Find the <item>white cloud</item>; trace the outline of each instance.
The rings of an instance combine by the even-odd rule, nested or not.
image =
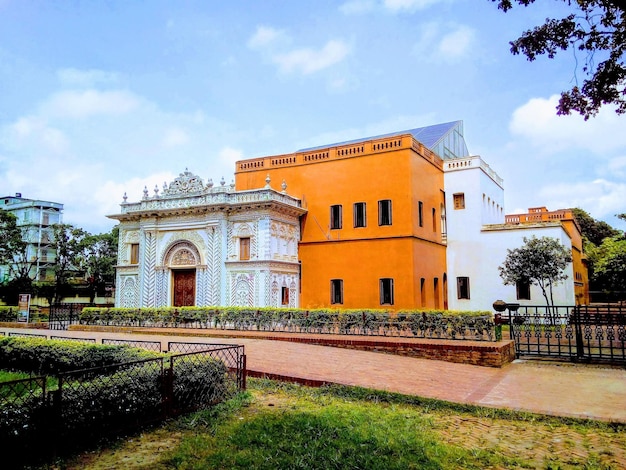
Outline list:
[[[602,179],[597,179],[592,181],[584,181],[572,183],[550,183],[539,190],[539,195],[545,200],[548,207],[556,209],[578,207],[585,209],[596,218],[606,219],[625,211],[626,189],[626,182],[613,182]]]
[[[167,147],[175,147],[187,144],[189,141],[189,137],[187,133],[183,130],[177,127],[173,127],[166,130],[162,141],[163,145]]]
[[[136,109],[139,105],[139,100],[136,96],[129,92],[121,90],[109,91],[102,91],[91,89],[80,91],[62,91],[53,95],[42,105],[42,113],[52,117],[83,118],[101,114],[110,115],[115,115],[124,114]]]
[[[306,75],[325,69],[342,61],[350,52],[350,46],[342,40],[329,40],[321,49],[307,48],[300,48],[290,49],[291,38],[284,32],[267,26],[259,26],[254,34],[248,41],[248,47],[254,50],[258,50],[269,62],[276,64],[282,73],[300,73]]]
[[[32,151],[36,149],[40,149],[56,155],[62,154],[68,150],[69,146],[69,142],[64,132],[56,128],[49,126],[45,119],[38,117],[31,116],[19,118],[15,123],[8,126],[7,130],[3,134],[4,136],[3,141],[10,143],[14,150],[21,149],[25,151]]]
[[[122,90],[107,91],[89,90],[89,93],[77,92],[60,92],[52,94],[37,107],[34,114],[16,118],[13,122],[0,126],[0,186],[6,194],[20,192],[27,198],[48,200],[64,204],[64,220],[94,233],[109,231],[115,222],[104,217],[107,213],[118,212],[124,191],[128,193],[129,201],[140,199],[146,184],[152,196],[155,183],[161,189],[164,181],[171,182],[173,174],[183,171],[186,167],[205,179],[211,176],[216,182],[223,176],[229,183],[233,177],[235,153],[218,151],[240,136],[230,126],[199,111],[193,110],[187,113],[171,113],[141,97]],[[89,116],[89,120],[66,119]]]
[[[410,12],[411,13],[419,10],[423,10],[431,6],[448,0],[349,0],[341,5],[339,9],[343,14],[347,15],[366,14],[379,9],[388,11],[392,13]]]
[[[383,0],[383,4],[385,8],[393,12],[406,11],[414,11],[424,9],[430,6],[441,2],[441,0]]]
[[[374,10],[376,6],[376,2],[373,0],[352,0],[340,5],[339,9],[343,14],[347,15],[358,14],[362,14],[367,13]]]
[[[343,60],[350,53],[350,48],[345,42],[338,40],[330,40],[325,44],[323,48],[318,50],[307,48],[297,49],[284,54],[275,54],[272,59],[279,67],[282,72],[290,73],[298,71],[303,74],[310,74],[329,67]]]
[[[241,150],[228,147],[224,147],[218,152],[218,157],[223,166],[229,168],[235,168],[235,163],[239,160],[245,159],[243,152]]]
[[[475,31],[467,26],[460,26],[455,30],[444,36],[439,43],[437,49],[442,56],[447,59],[456,59],[467,54],[473,46],[475,41]]]
[[[264,26],[258,26],[254,34],[248,41],[247,45],[252,49],[261,49],[266,48],[274,44],[282,38],[285,38],[285,34],[281,31],[270,27]]]
[[[626,179],[626,156],[620,156],[612,158],[608,163],[607,166],[608,173],[618,178],[622,178]]]
[[[119,76],[117,73],[94,69],[87,70],[83,70],[72,68],[65,68],[57,71],[57,77],[63,85],[83,87],[91,87],[97,84],[104,83],[115,83],[119,80]]]
[[[475,51],[477,47],[476,34],[475,30],[465,25],[447,24],[442,24],[433,22],[421,24],[419,41],[413,46],[413,52],[422,60],[438,63],[454,63],[470,56],[470,53]]]
[[[596,117],[586,121],[579,115],[560,116],[556,115],[556,107],[560,96],[554,95],[549,98],[533,98],[514,111],[509,127],[512,134],[523,139],[541,152],[548,153],[570,149],[585,149],[593,153],[600,154],[618,149],[626,146],[626,132],[624,132],[624,120],[618,116],[610,106],[605,106]]]

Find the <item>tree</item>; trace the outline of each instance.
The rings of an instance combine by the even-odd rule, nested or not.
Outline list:
[[[12,304],[16,302],[19,293],[32,293],[32,277],[35,260],[28,260],[27,251],[27,245],[24,239],[22,228],[17,225],[17,219],[15,215],[4,210],[0,210],[0,265],[6,266],[6,277],[0,280],[1,287],[0,292],[0,297],[5,302]]]
[[[548,306],[554,306],[553,287],[566,279],[565,269],[572,260],[571,252],[557,240],[550,237],[544,237],[538,238],[534,236],[530,239],[523,237],[524,246],[512,250],[508,248],[506,258],[503,264],[499,267],[500,275],[505,285],[515,285],[519,283],[527,283],[539,286]]]
[[[17,224],[17,219],[15,215],[2,209],[0,212],[0,265],[7,265],[11,269],[15,259],[21,252],[25,251],[26,245],[23,239],[22,231]]]
[[[586,77],[580,87],[577,82],[569,91],[562,92],[557,109],[557,115],[569,115],[573,111],[580,113],[586,120],[590,117],[595,116],[603,105],[614,104],[618,114],[626,114],[626,66],[624,62],[626,55],[626,6],[622,0],[562,0],[575,11],[560,19],[548,18],[543,25],[526,31],[517,39],[510,42],[512,55],[524,54],[530,62],[540,55],[546,55],[550,58],[554,58],[558,51],[571,48],[585,55],[581,71]],[[536,0],[490,0],[498,3],[498,8],[506,12],[512,8],[514,3],[527,7]]]
[[[68,224],[52,224],[53,238],[53,245],[56,255],[54,265],[55,278],[53,302],[60,302],[64,292],[68,286],[71,273],[76,271],[80,264],[80,256],[82,249],[83,239],[90,234],[81,229]]]
[[[80,251],[77,256],[77,264],[86,274],[89,290],[90,303],[92,304],[97,294],[102,291],[106,283],[113,281],[115,273],[115,265],[117,257],[117,252],[119,228],[117,226],[109,233],[94,235],[86,234],[79,246]]]
[[[592,250],[589,256],[593,263],[594,268],[591,276],[591,280],[594,286],[600,290],[623,296],[626,292],[626,238],[622,236],[618,235],[613,237],[605,238],[601,245]]]
[[[597,246],[601,244],[604,239],[608,237],[612,237],[618,235],[620,232],[612,227],[607,223],[603,221],[596,220],[585,211],[579,208],[574,208],[572,211],[575,218],[580,227],[582,235],[590,242]]]

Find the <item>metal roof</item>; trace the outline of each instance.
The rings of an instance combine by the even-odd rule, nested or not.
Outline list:
[[[396,136],[406,134],[411,134],[417,140],[429,149],[434,151],[438,144],[452,131],[456,129],[462,138],[462,121],[455,121],[428,126],[407,130],[380,135],[363,138],[331,144],[297,150],[300,152],[306,152],[326,148],[354,144],[371,140]],[[456,155],[460,157],[464,155]],[[467,153],[466,146],[465,153]]]

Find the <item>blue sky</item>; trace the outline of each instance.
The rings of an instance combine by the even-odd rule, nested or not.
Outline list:
[[[577,206],[621,229],[626,226],[613,216],[626,210],[626,119],[607,107],[594,119],[585,122],[579,116],[557,117],[554,109],[559,93],[583,78],[575,63],[584,60],[568,50],[552,60],[543,57],[533,62],[510,54],[509,42],[525,30],[565,11],[562,2],[540,2],[529,8],[516,8],[504,15],[490,0],[204,1],[182,0],[88,1],[0,0],[0,193],[64,203],[64,221],[96,233],[108,231],[115,223],[104,215],[117,213],[125,191],[131,201],[140,199],[144,185],[151,189],[171,180],[186,169],[206,179],[232,181],[235,161],[462,119],[470,154],[479,155],[505,180],[505,212],[510,213],[544,205],[552,210]]]

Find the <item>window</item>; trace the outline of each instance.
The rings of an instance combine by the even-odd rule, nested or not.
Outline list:
[[[342,229],[342,205],[333,205],[330,209],[330,229]]]
[[[139,245],[138,243],[134,243],[130,245],[130,263],[133,264],[138,264],[139,260]]]
[[[426,281],[425,278],[421,278],[420,283],[420,294],[421,306],[424,307],[425,307],[426,303],[426,299],[425,282]]]
[[[380,305],[394,305],[393,284],[393,279],[389,278],[380,279]]]
[[[432,208],[432,228],[433,232],[435,232],[437,231],[436,218],[436,209],[434,208]]]
[[[250,239],[249,237],[239,238],[239,251],[240,257],[239,255],[240,260],[249,260],[250,258]]]
[[[379,226],[388,225],[392,225],[392,209],[391,200],[378,200],[378,206]]]
[[[440,307],[440,303],[439,298],[440,294],[439,289],[439,282],[438,278],[434,278],[434,299],[435,309],[441,308]]]
[[[281,304],[284,305],[289,305],[289,288],[284,286],[283,286],[281,290]]]
[[[354,226],[355,228],[360,227],[366,227],[366,203],[362,202],[354,204],[353,208]]]
[[[465,209],[465,204],[464,193],[458,193],[453,195],[453,201],[454,209],[456,210]]]
[[[423,227],[423,203],[424,202],[420,201],[418,203],[418,212],[419,226],[422,227]]]
[[[331,279],[331,304],[343,304],[343,279]]]
[[[518,281],[516,284],[517,299],[520,300],[531,300],[530,289],[530,282]]]
[[[470,299],[469,277],[457,277],[457,295],[458,299]]]

